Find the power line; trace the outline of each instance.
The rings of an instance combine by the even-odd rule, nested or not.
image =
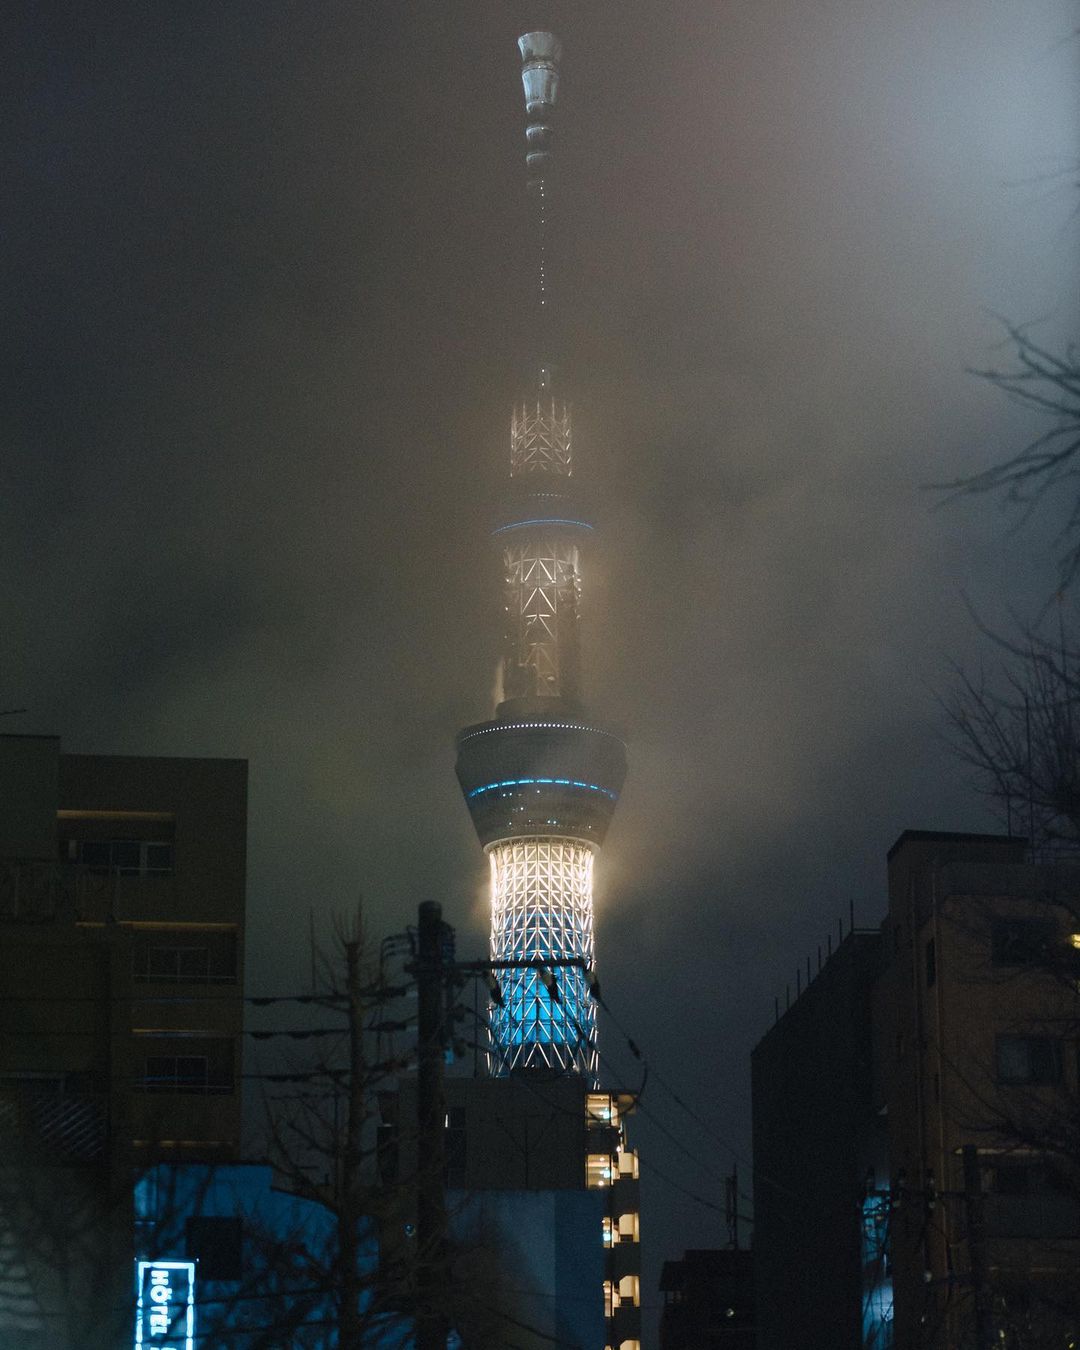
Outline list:
[[[728,1152],[734,1159],[741,1161],[749,1167],[755,1180],[764,1183],[776,1192],[806,1208],[811,1208],[805,1198],[782,1183],[762,1172],[755,1165],[752,1159],[716,1131],[709,1121],[687,1102],[677,1090],[657,1071],[653,1068],[652,1075],[668,1093],[680,1108],[711,1138]],[[643,1052],[615,1015],[606,1000],[600,999],[600,1004],[624,1039],[632,1054],[639,1059],[645,1058]]]
[[[134,989],[130,993],[90,995],[50,994],[0,994],[0,1002],[22,1004],[45,1003],[79,1004],[172,1003],[244,1003],[259,1007],[283,1003],[319,1006],[348,1011],[348,997],[345,993],[262,995],[224,994],[219,995],[197,994],[143,994]],[[415,985],[414,980],[401,985],[375,985],[360,990],[359,997],[377,1003],[406,995]],[[162,982],[147,980],[149,984]]]

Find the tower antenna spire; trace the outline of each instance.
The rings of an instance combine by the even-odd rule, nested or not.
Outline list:
[[[535,277],[529,309],[530,343],[538,379],[514,409],[511,422],[510,475],[494,534],[502,562],[504,625],[500,688],[504,694],[491,720],[464,729],[457,738],[457,775],[475,828],[489,860],[491,883],[491,958],[496,964],[517,963],[505,976],[501,1005],[491,1007],[494,1072],[541,1069],[575,1073],[597,1080],[596,1005],[589,993],[595,967],[593,870],[625,778],[626,760],[624,743],[586,711],[581,699],[578,640],[583,548],[593,529],[586,500],[572,474],[570,410],[553,391],[550,238],[553,119],[558,95],[561,42],[548,30],[530,30],[519,37],[526,116],[526,162],[530,222],[535,234]],[[570,959],[581,963],[560,973],[558,999],[546,985],[536,964]]]
[[[531,305],[530,326],[533,336],[533,351],[539,391],[550,391],[552,380],[552,295],[551,288],[550,215],[553,204],[552,187],[554,126],[559,85],[562,44],[552,32],[531,30],[517,39],[522,61],[522,80],[525,100],[527,189],[531,202],[531,228],[533,235],[533,301]]]

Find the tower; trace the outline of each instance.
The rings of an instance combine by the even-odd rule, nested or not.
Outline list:
[[[593,869],[623,784],[626,764],[624,743],[586,712],[580,696],[579,632],[583,548],[593,529],[588,504],[573,475],[571,413],[555,379],[551,237],[553,137],[561,47],[553,33],[540,31],[519,37],[526,110],[526,160],[533,271],[528,318],[532,375],[511,417],[510,474],[493,535],[503,574],[504,628],[500,670],[501,699],[491,720],[465,728],[457,737],[457,775],[476,830],[489,860],[491,883],[491,959],[496,962],[577,958],[589,969],[594,965]],[[594,1008],[583,969],[560,969],[554,998],[536,968],[511,970],[503,980],[503,1005],[493,1010],[493,1068],[502,1075],[520,1067],[573,1071],[594,1079],[598,1067]]]

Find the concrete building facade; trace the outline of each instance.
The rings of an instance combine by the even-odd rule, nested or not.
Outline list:
[[[940,1350],[1065,1344],[1080,1332],[1080,1144],[1077,1136],[1080,943],[1080,867],[1062,863],[1030,863],[1025,841],[1007,837],[907,830],[888,854],[888,912],[879,933],[852,933],[754,1051],[755,1192],[760,1344],[766,1350],[792,1345]]]
[[[759,1346],[818,1346],[852,1350],[861,1345],[861,1302],[863,1282],[859,1204],[868,1168],[886,1166],[885,1121],[876,1115],[872,1075],[872,1035],[868,1011],[871,990],[880,970],[880,933],[849,932],[812,982],[755,1047],[752,1056],[754,1187],[754,1248]]]
[[[159,1158],[214,1163],[235,1160],[240,1150],[246,835],[246,762],[231,760],[164,759],[63,754],[56,736],[0,736],[0,1143],[0,1246],[5,1254],[0,1340],[11,1346],[112,1345],[129,1323],[133,1176]]]
[[[638,1159],[626,1141],[625,1120],[635,1106],[630,1094],[593,1090],[581,1075],[531,1072],[503,1078],[450,1077],[445,1081],[447,1196],[452,1255],[450,1276],[458,1301],[453,1318],[467,1344],[500,1334],[527,1350],[558,1344],[589,1350],[641,1350],[640,1211]],[[397,1092],[382,1095],[382,1172],[387,1195],[406,1175],[416,1147],[416,1082],[406,1078]],[[388,1214],[381,1245],[386,1268],[407,1270],[415,1217],[408,1211]],[[408,1205],[410,1191],[397,1191]]]

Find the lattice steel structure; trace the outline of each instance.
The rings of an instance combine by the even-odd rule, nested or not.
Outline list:
[[[526,838],[499,843],[490,849],[492,926],[492,960],[550,959],[553,953],[582,959],[590,968],[594,962],[592,886],[594,857],[590,847],[572,839]],[[554,1001],[535,970],[512,970],[502,977],[503,1006],[492,1010],[495,1043],[510,1065],[523,1061],[556,1069],[567,1068],[567,1056],[596,1071],[595,1038],[585,976],[580,970],[559,971],[560,1000]]]
[[[501,667],[502,698],[492,720],[465,729],[458,737],[457,774],[481,842],[489,856],[491,872],[491,958],[495,962],[576,958],[591,968],[594,963],[592,870],[626,775],[623,742],[587,715],[580,701],[579,634],[583,546],[593,527],[573,474],[571,408],[555,391],[550,356],[551,272],[548,245],[551,217],[552,129],[561,45],[550,32],[530,32],[520,38],[527,117],[526,162],[535,252],[534,308],[528,319],[535,378],[533,390],[514,407],[510,431],[510,478],[495,533],[503,579],[504,627]],[[536,970],[509,971],[502,976],[504,1006],[492,1009],[492,1068],[497,1074],[532,1068],[597,1075],[596,1020],[585,971],[569,968],[557,971],[559,998],[554,1000]]]
[[[503,688],[508,698],[536,695],[575,698],[578,684],[578,618],[581,584],[580,555],[577,542],[540,529],[517,531],[503,549],[505,612]]]
[[[558,402],[555,398],[545,399],[538,397],[534,404],[527,401],[514,409],[511,425],[511,475],[518,476],[529,473],[550,473],[571,474],[571,414],[567,404]]]

